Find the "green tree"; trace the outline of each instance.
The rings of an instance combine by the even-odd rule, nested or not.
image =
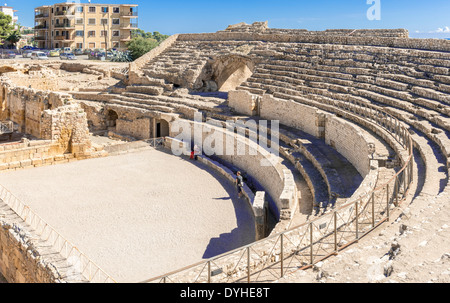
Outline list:
[[[5,41],[7,41],[12,44],[11,45],[15,46],[20,40],[21,39],[21,35],[19,30],[16,30],[11,33],[10,33],[8,37],[6,37]]]
[[[0,12],[0,36],[1,44],[3,44],[4,40],[13,32],[14,28],[14,26],[12,22],[12,17],[8,15],[6,15],[2,12]]]
[[[169,37],[168,35],[164,35],[159,33],[160,32],[153,32],[152,37],[150,37],[154,39],[159,43],[160,43]]]
[[[141,36],[135,36],[131,41],[127,43],[128,50],[130,51],[132,59],[135,60],[137,59],[159,45],[158,41],[154,39],[150,38],[145,38]]]
[[[164,35],[156,31],[152,33],[150,32],[145,32],[145,31],[141,29],[137,29],[132,31],[132,37],[140,37],[154,39],[159,43],[160,43],[169,37],[168,35]]]

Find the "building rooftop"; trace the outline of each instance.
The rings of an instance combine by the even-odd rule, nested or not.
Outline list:
[[[83,3],[67,2],[63,2],[61,3],[56,3],[52,5],[45,5],[37,7],[36,8],[36,9],[41,8],[50,8],[54,6],[61,5],[69,5],[88,6],[127,6],[136,7],[139,5],[137,4],[108,4],[90,3]]]

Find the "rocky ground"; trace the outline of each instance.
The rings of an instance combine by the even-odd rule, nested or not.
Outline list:
[[[436,197],[422,194],[414,199],[411,204],[404,205],[394,213],[389,222],[382,225],[377,229],[338,255],[317,264],[312,270],[300,271],[290,274],[277,282],[284,283],[403,283],[450,283],[450,205],[450,186]]]

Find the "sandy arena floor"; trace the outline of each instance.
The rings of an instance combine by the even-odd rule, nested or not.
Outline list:
[[[119,282],[138,282],[194,263],[252,242],[255,236],[254,223],[249,207],[243,199],[238,199],[233,185],[222,177],[217,177],[213,171],[199,163],[176,157],[167,153],[154,150],[147,151],[106,158],[87,160],[65,164],[1,173],[0,182],[34,210],[47,222]]]

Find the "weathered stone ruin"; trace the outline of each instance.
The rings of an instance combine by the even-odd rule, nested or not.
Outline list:
[[[215,33],[174,35],[123,70],[101,71],[92,67],[65,65],[63,70],[116,79],[120,82],[107,88],[72,90],[61,93],[44,93],[21,87],[15,87],[6,79],[2,79],[2,121],[11,120],[17,125],[19,131],[50,142],[51,150],[48,155],[66,155],[83,156],[90,153],[89,132],[130,141],[165,137],[168,147],[180,133],[170,127],[176,122],[185,121],[191,125],[216,125],[221,137],[231,136],[244,142],[245,137],[223,130],[229,121],[244,120],[280,120],[279,157],[273,165],[263,167],[259,163],[269,155],[261,151],[253,156],[225,155],[205,160],[233,180],[236,170],[245,171],[258,186],[246,189],[247,200],[254,208],[260,238],[286,231],[299,215],[326,218],[329,210],[354,203],[360,208],[379,199],[388,199],[388,207],[379,212],[385,216],[403,200],[410,204],[412,199],[426,199],[449,191],[448,174],[450,151],[450,41],[429,39],[410,39],[406,30],[329,30],[321,32],[269,28],[267,23],[257,22],[251,25],[241,23]],[[268,260],[279,262],[281,251],[269,255],[270,243],[260,248],[266,258],[251,265],[256,268]],[[35,161],[32,156],[28,159],[5,158],[4,164],[11,168],[17,167],[17,161]],[[223,268],[230,268],[227,278],[241,276],[229,259]],[[269,232],[265,227],[269,213],[279,223]],[[299,185],[303,179],[311,197],[301,196]],[[395,179],[387,189],[387,198],[375,191]],[[418,173],[417,162],[423,162],[426,168],[422,175]],[[337,251],[348,245],[347,240],[335,244]],[[179,277],[180,281],[190,281],[193,275]],[[300,267],[317,261],[312,257]],[[311,237],[319,237],[320,233],[313,232],[311,224]],[[358,220],[347,224],[358,228]],[[192,121],[199,114],[203,121]],[[321,221],[321,227],[328,225]]]

